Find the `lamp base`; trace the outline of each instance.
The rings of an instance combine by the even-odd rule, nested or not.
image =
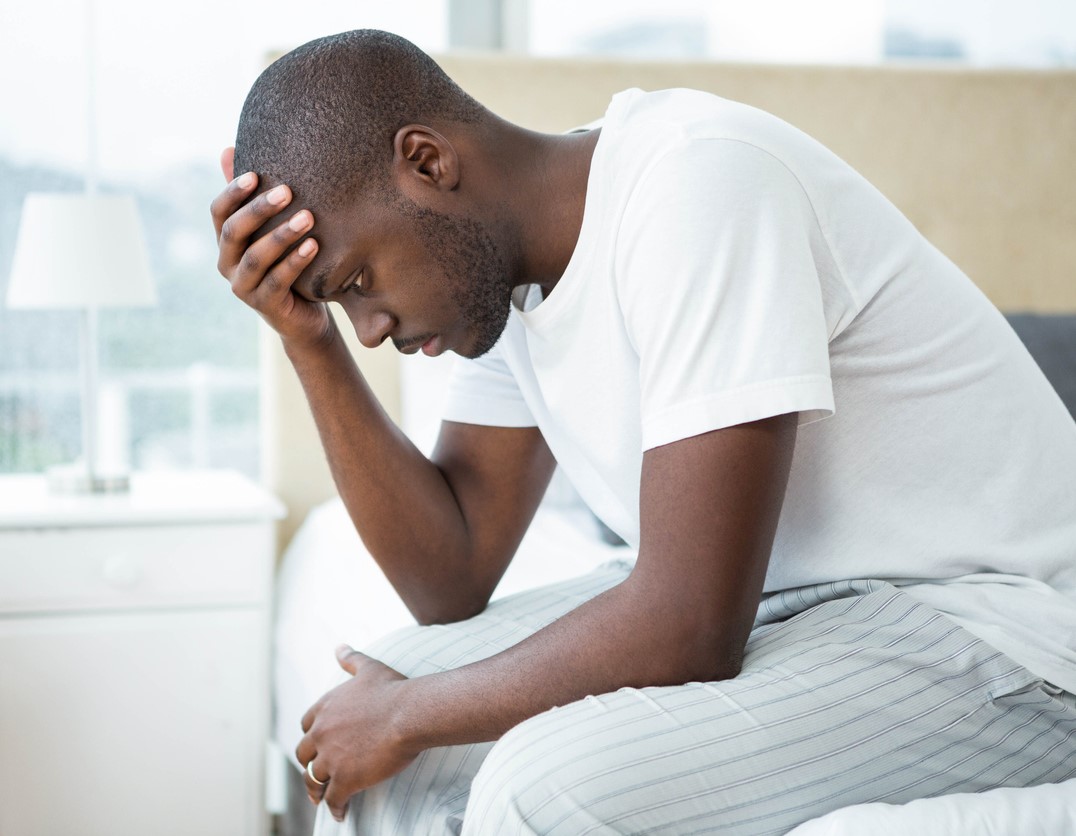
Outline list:
[[[123,473],[92,473],[81,465],[64,465],[50,468],[46,471],[46,479],[49,491],[54,494],[63,495],[98,494],[117,494],[130,492],[130,480],[128,475]]]

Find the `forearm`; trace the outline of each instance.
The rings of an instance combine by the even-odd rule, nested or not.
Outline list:
[[[284,345],[308,399],[337,489],[363,541],[412,612],[422,621],[443,620],[436,616],[444,610],[446,590],[465,592],[471,584],[468,574],[472,569],[467,525],[455,497],[441,470],[416,448],[388,416],[365,380],[339,333],[319,347]]]
[[[339,816],[351,794],[399,772],[422,751],[431,747],[494,740],[521,722],[552,707],[626,687],[660,686],[731,678],[738,675],[762,591],[795,439],[795,414],[702,434],[651,450],[644,455],[640,497],[640,556],[626,581],[574,609],[520,643],[488,659],[445,672],[410,679],[358,651],[342,649],[337,656],[352,678],[323,696],[303,718],[304,735],[296,756],[331,777],[327,787],[311,774],[306,783],[313,799],[324,797]]]
[[[665,685],[736,677],[761,595],[795,440],[796,421],[794,413],[699,436],[649,451],[644,460],[641,495],[642,538],[638,560],[628,580],[570,612],[515,647],[482,662],[401,684],[400,719],[402,736],[424,747],[494,739],[524,719],[554,706],[628,686]]]
[[[424,622],[473,612],[448,599],[449,590],[473,598],[474,549],[470,548],[469,526],[445,476],[411,444],[387,416],[363,378],[339,334],[326,303],[309,287],[300,287],[300,278],[318,257],[318,239],[307,236],[315,221],[308,209],[281,216],[293,196],[285,184],[254,196],[259,177],[249,172],[230,182],[210,208],[219,246],[218,270],[228,279],[234,294],[259,314],[278,333],[306,392],[337,487],[365,542],[413,613]],[[225,176],[231,180],[233,161],[230,148],[221,158]]]
[[[415,749],[493,740],[520,722],[555,706],[625,687],[680,684],[689,681],[728,678],[737,674],[743,642],[737,629],[722,630],[710,614],[686,615],[682,604],[664,590],[644,589],[632,578],[584,604],[517,645],[489,659],[449,671],[401,682],[397,714],[397,733]]]

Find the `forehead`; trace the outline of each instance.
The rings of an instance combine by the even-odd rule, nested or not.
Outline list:
[[[349,239],[338,231],[341,224],[334,223],[330,213],[320,212],[315,216],[315,227],[299,238],[286,249],[284,259],[307,238],[314,238],[318,244],[318,250],[313,260],[302,272],[293,285],[294,289],[307,298],[323,298],[334,289],[333,280],[340,281],[339,270],[345,262],[345,249]],[[253,237],[259,239],[288,222],[292,216],[302,209],[301,205],[290,206],[271,218],[259,228]]]
[[[405,218],[397,212],[390,211],[384,202],[365,196],[358,196],[347,205],[331,209],[327,208],[313,209],[314,227],[289,247],[289,252],[307,238],[314,238],[318,245],[317,253],[293,284],[295,291],[308,298],[319,299],[332,293],[358,265],[384,248],[398,242],[407,224]],[[256,236],[265,234],[285,223],[304,206],[300,197],[261,227]]]

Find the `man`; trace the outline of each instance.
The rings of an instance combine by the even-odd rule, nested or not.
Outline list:
[[[352,678],[320,699],[304,718],[298,753],[310,794],[364,833],[777,833],[845,804],[1058,781],[1076,772],[1076,618],[1066,594],[1076,589],[1076,427],[999,314],[880,194],[820,145],[768,114],[690,90],[617,95],[598,129],[550,137],[520,129],[480,107],[407,41],[365,30],[314,41],[280,59],[257,80],[243,109],[236,146],[222,161],[230,184],[213,204],[222,270],[236,294],[275,327],[305,388],[341,495],[366,545],[421,625],[387,638],[367,655],[344,648],[339,659]],[[486,606],[558,463],[600,518],[639,552],[636,562]],[[366,346],[392,339],[399,351],[462,354],[437,448],[428,460],[385,417],[336,331],[324,302],[340,303]]]

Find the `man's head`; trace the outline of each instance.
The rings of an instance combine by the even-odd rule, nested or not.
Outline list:
[[[447,194],[458,194],[459,162],[454,145],[444,134],[476,129],[491,115],[449,79],[433,60],[406,40],[384,32],[361,30],[318,39],[289,53],[270,66],[255,83],[242,110],[235,149],[235,172],[257,171],[261,190],[285,182],[294,192],[289,210],[308,208],[314,212],[318,255],[292,288],[303,297],[339,300],[364,343],[371,346],[391,337],[400,349],[454,350],[475,357],[491,348],[507,322],[511,289],[507,259],[489,220],[460,199],[446,200]],[[362,295],[344,292],[361,275]]]
[[[240,116],[235,153],[235,172],[258,171],[263,184],[288,182],[300,204],[316,211],[340,209],[360,194],[388,195],[388,176],[396,130],[410,123],[452,122],[473,124],[481,119],[485,110],[455,84],[431,58],[402,37],[375,30],[357,30],[316,39],[284,55],[265,70],[250,90]]]

